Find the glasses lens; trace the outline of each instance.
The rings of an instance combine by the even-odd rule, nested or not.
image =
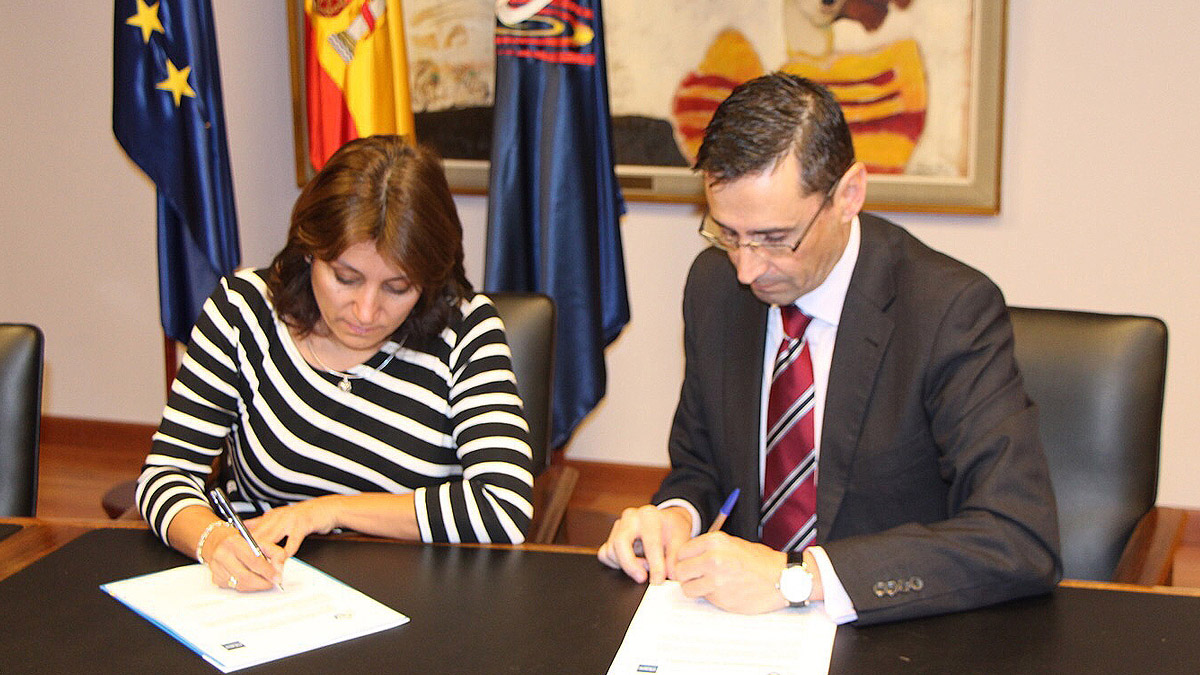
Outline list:
[[[728,234],[721,228],[706,214],[702,219],[700,233],[704,238],[714,245],[723,250],[728,251],[736,250],[738,246],[737,238]]]

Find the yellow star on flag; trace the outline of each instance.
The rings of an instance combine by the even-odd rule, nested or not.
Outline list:
[[[147,44],[154,31],[166,34],[158,16],[158,7],[160,3],[156,2],[152,5],[148,5],[142,0],[137,0],[137,13],[126,21],[127,25],[133,26],[141,29],[144,40]]]
[[[156,84],[156,89],[169,91],[173,96],[176,107],[180,105],[182,96],[195,97],[195,93],[188,83],[191,67],[186,65],[183,69],[177,69],[171,60],[167,59],[168,74],[167,79]]]

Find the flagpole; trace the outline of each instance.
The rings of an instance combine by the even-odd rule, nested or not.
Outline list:
[[[176,342],[164,333],[164,363],[165,385],[166,391],[169,395],[170,390],[178,370],[178,351]]]

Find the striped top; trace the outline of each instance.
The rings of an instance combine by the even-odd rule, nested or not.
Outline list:
[[[137,502],[142,515],[163,541],[172,518],[186,506],[207,505],[202,489],[217,455],[226,450],[219,480],[239,514],[254,517],[270,509],[327,494],[414,493],[418,526],[422,541],[522,543],[531,518],[532,464],[528,435],[501,320],[488,297],[479,294],[461,305],[461,314],[434,339],[411,338],[402,346],[391,340],[368,361],[347,371],[355,375],[350,393],[337,388],[341,378],[307,364],[267,296],[264,270],[247,270],[223,279],[199,317],[137,485]]]

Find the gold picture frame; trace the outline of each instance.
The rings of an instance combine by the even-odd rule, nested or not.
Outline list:
[[[953,160],[921,161],[920,170],[889,174],[870,172],[867,207],[874,210],[986,214],[999,213],[1007,0],[893,0],[894,19],[873,35],[853,21],[834,21],[828,37],[832,49],[840,40],[854,44],[887,41],[911,32],[925,61],[928,96],[925,131],[936,130],[938,147],[948,146]],[[645,81],[673,77],[677,83],[688,67],[710,57],[702,52],[727,25],[744,25],[743,34],[762,41],[763,67],[775,69],[788,51],[760,37],[769,31],[755,28],[763,13],[783,8],[789,0],[664,0],[648,5],[640,0],[604,0],[609,82],[618,164],[615,170],[626,200],[673,202],[702,202],[701,180],[681,161],[672,165],[623,162],[622,134],[631,118],[641,124],[660,115],[669,103],[646,100],[671,95],[674,88]],[[472,72],[476,82],[494,82],[490,62],[478,54],[490,47],[491,0],[404,0],[411,78],[430,72],[441,72],[440,82],[449,81],[448,73]],[[303,1],[288,0],[297,173],[300,183],[311,175],[307,152],[304,88]],[[439,129],[459,136],[470,127],[490,140],[490,128],[482,129],[480,106],[469,119],[423,113],[419,91],[414,87],[414,111],[417,117],[417,137],[438,147]],[[447,175],[455,192],[480,195],[487,193],[489,161],[482,158],[464,158],[443,150]],[[655,30],[682,35],[676,71],[661,65],[662,40]],[[453,28],[457,41],[455,51],[421,53],[422,45],[446,43],[421,38],[427,33]],[[645,16],[648,6],[673,17],[669,26]],[[660,128],[651,140],[661,145],[666,137]],[[913,164],[925,148],[917,141]],[[660,114],[640,114],[643,109],[658,107]],[[621,107],[635,109],[639,114],[627,117]],[[460,60],[453,64],[438,64],[438,59]],[[423,11],[425,5],[437,6],[438,12]],[[473,40],[476,57],[467,58]],[[639,100],[625,92],[644,92]],[[644,66],[653,57],[655,67]]]

